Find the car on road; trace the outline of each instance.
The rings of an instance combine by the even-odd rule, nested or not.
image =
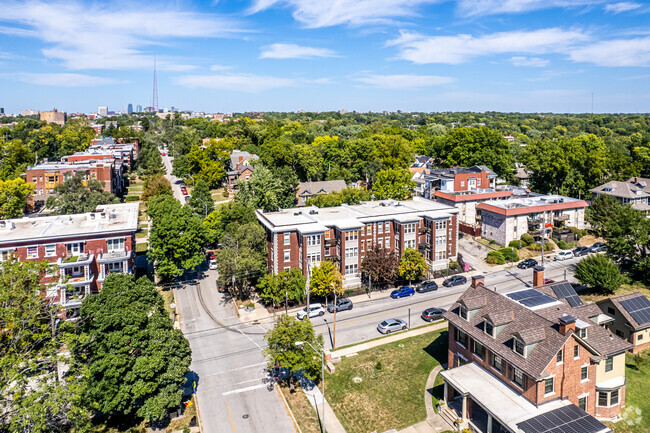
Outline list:
[[[442,315],[447,311],[444,309],[439,308],[431,307],[433,308],[428,308],[423,311],[421,316],[424,321],[430,322],[436,320],[443,319]]]
[[[184,187],[182,187],[181,190],[182,194],[186,196],[187,194],[188,196],[188,192],[186,188]]]
[[[428,281],[430,282],[425,282],[419,285],[415,290],[419,293],[423,293],[431,291],[435,291],[438,290],[438,286],[436,282],[432,281]]]
[[[215,257],[214,252],[210,251],[209,250],[206,254],[206,257],[208,261],[211,260],[215,259]]]
[[[214,270],[218,269],[217,268],[217,262],[215,258],[209,260],[209,269]]]
[[[599,252],[604,251],[607,249],[607,245],[605,243],[601,242],[597,242],[595,243],[589,247],[590,252],[595,253]]]
[[[325,310],[322,305],[323,304],[317,303],[313,303],[301,310],[297,314],[297,319],[302,320],[309,314],[309,318],[320,316],[324,316]]]
[[[461,275],[455,275],[443,281],[443,286],[447,287],[451,287],[465,284],[467,281],[466,277]]]
[[[574,256],[574,257],[578,257],[586,255],[588,255],[589,251],[589,249],[590,248],[582,246],[584,247],[579,247],[575,248],[572,252]]]
[[[412,287],[408,286],[404,286],[392,291],[390,295],[392,297],[391,298],[395,299],[414,295],[416,290]]]
[[[389,333],[402,330],[406,330],[408,326],[404,320],[392,318],[385,320],[378,324],[377,329],[380,333],[385,334],[391,334]]]
[[[525,269],[533,267],[538,265],[538,263],[535,259],[529,258],[530,259],[526,259],[520,262],[517,266],[520,269]]]
[[[336,309],[337,312],[348,310],[350,310],[353,308],[353,304],[351,300],[347,298],[337,298],[336,307],[333,303],[328,305],[327,309],[329,313],[333,313]]]
[[[574,257],[572,251],[561,251],[554,257],[554,261],[561,261],[573,258]]]
[[[162,156],[166,156],[166,153],[164,152],[162,152]]]

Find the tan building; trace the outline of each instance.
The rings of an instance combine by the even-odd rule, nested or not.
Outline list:
[[[49,124],[50,123],[54,123],[62,126],[66,123],[67,117],[66,112],[60,112],[55,108],[50,112],[40,112],[40,120],[45,121]]]
[[[637,353],[650,347],[650,301],[639,291],[633,293],[612,297],[598,302],[598,305],[605,314],[614,318],[613,322],[607,325],[608,329],[619,337],[626,340],[633,345],[632,352]]]

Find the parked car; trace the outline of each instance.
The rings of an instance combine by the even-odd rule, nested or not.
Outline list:
[[[385,334],[389,334],[393,332],[407,329],[407,325],[406,322],[400,319],[396,319],[392,318],[394,319],[389,319],[385,320],[378,324],[377,328],[380,333]]]
[[[218,269],[217,268],[217,262],[215,258],[209,260],[209,269],[214,270]]]
[[[166,156],[166,153],[164,152],[162,152],[162,156]]]
[[[529,258],[530,259],[526,259],[520,262],[517,266],[520,269],[525,269],[533,267],[538,265],[538,263],[535,259]]]
[[[573,258],[574,257],[572,252],[570,251],[560,251],[554,258],[555,261],[561,261]]]
[[[574,256],[574,257],[578,257],[586,255],[588,255],[589,251],[589,249],[590,248],[582,246],[584,247],[579,247],[575,248],[572,252]]]
[[[421,316],[424,321],[430,322],[436,320],[442,319],[442,314],[446,312],[446,310],[444,309],[432,307],[433,308],[428,308],[424,310]]]
[[[315,317],[324,315],[325,311],[322,304],[317,303],[313,303],[298,312],[296,317],[300,320],[303,320],[307,315],[309,309],[309,317]]]
[[[351,300],[347,298],[338,298],[337,301],[336,306],[333,304],[329,304],[327,308],[327,309],[329,313],[333,313],[335,309],[335,307],[337,312],[338,312],[346,310],[350,310],[353,308],[353,304]]]
[[[605,243],[601,242],[596,242],[589,248],[590,252],[595,253],[603,251],[606,251],[607,247],[607,246]]]
[[[206,257],[208,261],[215,259],[215,257],[214,252],[210,251],[206,253]]]
[[[188,192],[186,188],[181,188],[181,191],[184,196],[187,196],[188,194]]]
[[[467,281],[466,277],[461,275],[456,275],[444,280],[443,285],[446,287],[451,287],[465,284]]]
[[[431,281],[429,282],[425,282],[418,286],[416,290],[419,293],[423,293],[431,291],[436,291],[438,288],[437,282]]]
[[[408,286],[403,286],[391,292],[391,298],[395,299],[414,295],[416,290],[412,287]]]

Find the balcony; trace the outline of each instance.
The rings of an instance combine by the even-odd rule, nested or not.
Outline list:
[[[117,251],[113,251],[106,253],[101,253],[97,259],[97,263],[101,263],[116,262],[125,261],[131,258],[132,251],[126,251],[121,250]]]
[[[334,237],[333,239],[329,239],[325,240],[325,246],[328,247],[332,247],[336,246],[337,241],[336,240]]]
[[[72,289],[68,288],[61,288],[61,295],[60,304],[65,308],[78,308],[86,297],[90,294],[90,289],[88,285]]]
[[[541,224],[545,222],[545,218],[543,216],[539,215],[534,217],[533,217],[528,219],[529,225],[534,224]]]
[[[94,256],[93,254],[81,253],[83,254],[74,255],[69,253],[64,256],[58,259],[57,264],[59,267],[61,269],[73,267],[86,266],[93,262]]]

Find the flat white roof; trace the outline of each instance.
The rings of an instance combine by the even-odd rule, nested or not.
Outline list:
[[[575,202],[581,206],[582,208],[583,200],[573,198],[554,194],[547,195],[534,195],[523,198],[511,198],[503,200],[491,200],[484,203],[497,207],[506,209],[531,207],[553,205],[551,204],[567,203],[571,203]]]
[[[62,238],[71,238],[76,237],[83,238],[92,235],[106,234],[137,230],[139,202],[101,205],[96,208],[103,211],[79,214],[13,219],[0,221],[0,247],[17,243],[32,241],[39,243],[44,240]]]

